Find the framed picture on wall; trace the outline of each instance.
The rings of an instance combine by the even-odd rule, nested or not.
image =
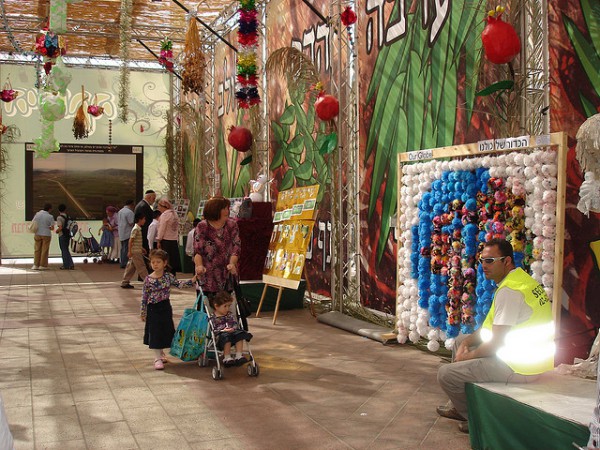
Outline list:
[[[64,203],[72,217],[82,220],[101,220],[107,206],[112,205],[120,208],[128,198],[139,199],[143,194],[143,146],[115,145],[60,144],[60,152],[51,153],[47,158],[36,158],[32,143],[25,143],[25,168],[26,220],[31,220],[37,211],[43,208],[45,203],[51,203],[56,211],[59,204]]]

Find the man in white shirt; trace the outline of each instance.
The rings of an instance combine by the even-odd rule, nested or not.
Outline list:
[[[147,237],[149,249],[151,250],[155,248],[155,244],[157,232],[158,228],[159,220],[161,213],[159,210],[153,210],[153,222],[149,225]]]
[[[470,335],[459,335],[456,339],[453,350],[453,363],[440,366],[438,373],[438,382],[450,399],[448,405],[437,407],[437,412],[440,416],[460,421],[459,431],[468,432],[468,415],[465,388],[466,383],[491,381],[511,383],[526,383],[537,379],[539,374],[553,369],[555,348],[551,304],[543,287],[521,268],[515,268],[512,245],[504,239],[493,239],[486,242],[479,258],[486,278],[495,281],[498,286],[494,295],[490,309],[481,327]]]
[[[194,219],[192,228],[189,232],[187,236],[185,251],[187,256],[193,257],[194,249],[193,250],[194,244],[194,236],[196,228],[198,224],[201,220],[197,218],[195,219]]]
[[[33,270],[48,270],[48,257],[52,231],[53,231],[55,222],[54,218],[50,213],[52,206],[50,203],[46,203],[42,209],[36,213],[33,219],[38,224],[38,228],[35,234],[34,239],[35,244],[34,251],[34,263],[32,267]]]
[[[134,224],[134,201],[130,199],[126,201],[124,206],[119,210],[117,218],[119,235],[121,243],[120,256],[120,268],[126,268],[128,257],[127,258],[129,238]]]

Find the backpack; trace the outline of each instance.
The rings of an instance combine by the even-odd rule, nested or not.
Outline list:
[[[75,236],[78,230],[78,225],[76,221],[65,215],[63,215],[63,220],[64,218],[65,224],[62,230],[64,236],[71,238],[71,237]]]

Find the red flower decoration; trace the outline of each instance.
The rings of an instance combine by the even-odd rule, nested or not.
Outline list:
[[[357,16],[355,12],[349,6],[344,9],[341,15],[341,20],[342,24],[346,27],[348,27],[354,24],[357,20]]]

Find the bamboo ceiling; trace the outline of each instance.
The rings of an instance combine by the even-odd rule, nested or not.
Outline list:
[[[66,42],[67,56],[113,58],[119,58],[120,0],[84,0],[77,3],[68,4]],[[160,40],[168,36],[173,42],[174,55],[177,57],[182,48],[185,34],[185,10],[171,0],[133,0],[132,41],[130,48],[130,59],[152,61],[156,58],[136,40],[139,39],[158,55],[160,51]],[[32,51],[37,32],[42,28],[47,19],[50,0],[0,0],[4,5],[4,17],[0,17],[0,52],[15,52],[15,47],[11,41],[10,30],[18,47],[25,51]],[[231,0],[204,0],[199,3],[180,0],[181,4],[192,11],[197,8],[198,18],[210,25],[232,2]],[[207,31],[199,23],[198,26],[201,33]]]

